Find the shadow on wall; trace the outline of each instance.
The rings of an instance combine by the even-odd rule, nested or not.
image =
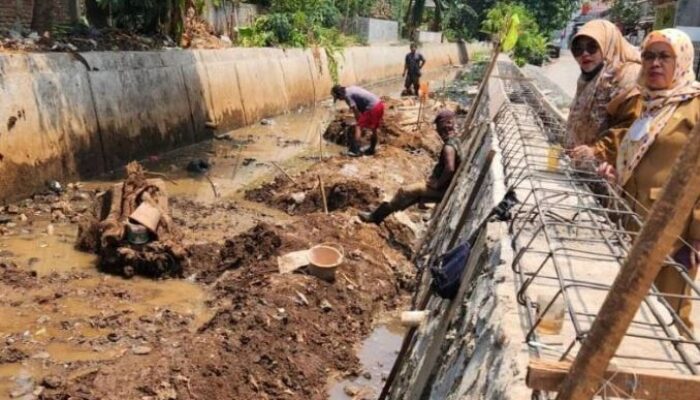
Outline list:
[[[273,116],[328,97],[332,84],[325,52],[309,49],[235,48],[223,50],[146,52],[99,52],[76,54],[0,54],[0,164],[0,201],[7,201],[31,195],[49,180],[70,181],[88,178],[119,168],[132,160],[144,158],[211,138],[212,132],[207,126],[224,131],[251,124],[263,118]],[[342,58],[341,82],[348,84],[384,79],[400,75],[403,67],[403,57],[409,49],[401,47],[348,48]],[[466,61],[464,45],[429,46],[428,70]]]

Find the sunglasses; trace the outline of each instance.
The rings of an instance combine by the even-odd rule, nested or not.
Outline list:
[[[590,55],[595,54],[599,49],[598,45],[594,42],[589,41],[584,43],[576,43],[572,46],[571,51],[574,57],[578,57],[583,55],[584,51]]]
[[[676,59],[674,56],[667,53],[658,53],[650,51],[644,51],[641,53],[641,57],[644,62],[651,63],[658,59],[661,63],[665,64],[669,63],[672,59]]]

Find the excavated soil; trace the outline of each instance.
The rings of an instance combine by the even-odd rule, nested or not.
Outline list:
[[[183,267],[183,278],[157,281],[140,278],[129,280],[101,273],[78,253],[70,255],[68,264],[76,267],[43,275],[31,269],[36,260],[19,257],[0,240],[0,337],[6,345],[0,353],[0,396],[11,393],[17,398],[54,400],[141,399],[145,400],[260,399],[326,399],[330,376],[356,376],[362,374],[356,354],[357,346],[371,331],[378,314],[403,306],[414,284],[414,269],[409,260],[421,224],[429,212],[415,208],[391,217],[381,226],[363,223],[355,216],[357,210],[371,208],[407,184],[424,180],[434,163],[433,152],[421,144],[410,148],[399,137],[382,145],[375,157],[350,158],[334,154],[289,179],[283,176],[245,194],[248,200],[232,197],[205,202],[183,196],[171,196],[169,204],[173,222],[181,228],[188,261]],[[24,246],[23,237],[34,240],[49,258],[73,248],[78,223],[92,213],[95,197],[103,192],[74,185],[59,194],[46,193],[0,210],[0,239]],[[329,242],[342,246],[345,257],[333,283],[321,280],[304,268],[290,274],[279,274],[277,260],[279,256]],[[427,123],[424,131],[413,136],[425,143],[439,140]],[[324,213],[319,178],[324,187],[329,213]],[[93,248],[97,243],[80,243],[86,248]]]

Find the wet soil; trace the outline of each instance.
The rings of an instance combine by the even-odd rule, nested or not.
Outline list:
[[[0,397],[10,394],[29,399],[326,399],[330,379],[362,376],[367,367],[360,364],[357,353],[363,339],[370,335],[379,314],[402,307],[413,285],[414,273],[409,257],[428,210],[415,209],[394,216],[381,226],[361,223],[355,213],[391,196],[399,187],[425,178],[435,160],[426,146],[411,149],[397,141],[384,143],[376,156],[353,159],[338,155],[340,148],[325,143],[323,162],[318,162],[318,129],[297,129],[304,114],[276,118],[276,125],[259,125],[226,139],[149,160],[145,168],[164,175],[174,224],[181,228],[189,262],[183,266],[183,278],[162,280],[135,278],[128,280],[96,271],[96,257],[75,250],[79,222],[96,204],[95,198],[115,181],[68,186],[62,193],[43,193],[0,210],[0,340],[4,345],[0,358]],[[276,257],[329,241],[342,247],[346,257],[333,282],[322,281],[303,267],[294,274],[279,274]],[[209,155],[213,165],[208,174],[219,193],[216,197],[209,182],[184,170],[192,156]],[[319,175],[327,197],[329,213],[323,213]],[[274,161],[294,179],[295,184],[270,162]],[[313,120],[321,121],[328,110],[321,110]],[[304,193],[301,204],[291,194]],[[426,138],[435,132],[421,131]],[[245,158],[256,159],[243,166]]]

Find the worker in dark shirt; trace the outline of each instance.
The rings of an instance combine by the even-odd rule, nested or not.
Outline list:
[[[390,202],[384,202],[372,212],[359,212],[360,219],[366,222],[380,223],[393,212],[404,210],[420,201],[427,203],[434,203],[441,200],[450,185],[452,179],[462,160],[462,152],[459,140],[455,130],[455,115],[452,111],[444,110],[437,115],[435,122],[437,131],[444,143],[439,160],[427,182],[416,183],[400,188]]]
[[[348,132],[347,139],[349,149],[347,155],[355,157],[363,154],[368,155],[375,154],[378,141],[377,131],[381,124],[384,112],[384,104],[378,96],[360,87],[355,86],[344,87],[336,84],[330,91],[335,101],[340,100],[344,100],[353,112],[356,119],[356,123],[353,132]],[[362,129],[368,129],[372,131],[370,146],[364,151],[360,149],[359,144],[362,133]]]
[[[410,44],[410,52],[406,55],[403,76],[405,76],[405,89],[404,93],[407,95],[418,95],[419,93],[421,71],[426,61],[422,54],[418,53],[416,44]]]

